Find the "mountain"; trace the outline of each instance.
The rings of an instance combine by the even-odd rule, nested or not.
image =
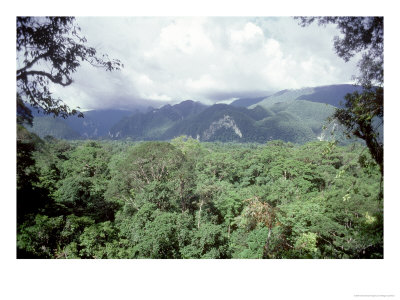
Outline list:
[[[259,119],[267,116],[267,112],[265,110],[259,111],[257,116],[257,111],[253,111],[242,107],[236,107],[224,104],[216,104],[205,109],[205,110],[198,114],[176,123],[172,126],[162,135],[161,139],[170,139],[180,135],[187,135],[202,141],[248,141],[251,135],[257,138],[257,128],[253,125],[257,118]]]
[[[168,104],[158,109],[151,110],[146,113],[136,113],[117,122],[110,130],[108,134],[109,138],[131,138],[135,140],[149,140],[160,139],[168,129],[178,122],[186,119],[203,111],[208,106],[191,100],[187,100],[172,106]]]
[[[131,111],[111,109],[106,110],[96,110],[88,111],[84,112],[84,118],[79,118],[75,116],[65,119],[66,124],[71,128],[80,134],[81,138],[87,138],[94,139],[103,137],[107,136],[110,129],[113,125],[123,118],[134,113]]]
[[[141,140],[169,140],[181,135],[187,135],[202,141],[264,142],[277,139],[289,142],[302,143],[314,140],[325,140],[332,139],[332,134],[337,137],[343,134],[343,128],[335,121],[327,122],[327,118],[331,116],[346,94],[361,88],[350,85],[332,85],[330,86],[312,87],[293,90],[283,90],[269,96],[254,98],[242,98],[229,104],[217,104],[210,106],[191,100],[187,100],[175,105],[168,104],[160,108],[153,108],[149,107],[145,110],[132,112],[119,110],[97,110],[85,112],[85,118],[71,117],[65,120],[60,118],[54,118],[35,113],[34,124],[30,130],[42,137],[46,135],[52,135],[58,138],[72,139],[99,138]]]
[[[344,84],[315,87],[310,87],[299,89],[288,89],[280,91],[267,97],[255,104],[249,106],[248,108],[253,109],[258,106],[262,107],[271,113],[271,116],[257,123],[260,127],[270,127],[270,130],[272,138],[279,137],[279,139],[291,141],[311,140],[315,139],[324,140],[342,137],[344,128],[340,126],[334,121],[327,122],[327,119],[334,114],[335,107],[340,107],[340,102],[343,101],[346,94],[361,90],[361,87],[351,85]]]
[[[151,140],[155,139],[168,140],[180,135],[185,135],[205,141],[264,142],[268,140],[279,139],[299,143],[319,139],[329,139],[328,129],[322,130],[325,124],[329,129],[338,128],[337,124],[326,124],[326,119],[332,115],[340,100],[348,93],[358,89],[351,85],[333,85],[331,86],[313,87],[294,90],[283,90],[269,96],[253,98],[240,98],[229,105],[223,104],[218,104],[208,107],[192,101],[186,101],[173,106],[169,105],[145,113],[135,114],[118,122],[110,131],[109,138],[129,138],[135,140]]]
[[[263,106],[263,108],[269,111],[276,116],[277,115],[285,113],[287,115],[291,115],[294,119],[298,120],[298,123],[302,126],[306,126],[310,128],[315,134],[319,134],[324,123],[326,119],[332,115],[336,108],[328,104],[318,103],[305,100],[292,100],[290,101],[273,103],[273,104]]]
[[[276,93],[258,102],[257,104],[266,108],[273,104],[281,102],[285,102],[297,100],[305,100],[317,103],[323,103],[331,105],[335,107],[339,107],[341,101],[344,101],[344,98],[347,93],[351,93],[355,91],[360,91],[363,89],[359,86],[356,86],[348,84],[342,84],[340,85],[334,85],[315,87],[310,87],[298,89],[283,90]],[[251,108],[256,106],[255,104],[247,106]]]
[[[336,107],[340,107],[342,106],[341,102],[344,102],[344,98],[346,94],[355,92],[356,91],[361,92],[363,87],[346,84],[341,85],[333,85],[317,87],[314,87],[312,93],[299,96],[296,100],[306,100],[314,102],[325,103],[329,104]]]
[[[48,135],[50,135],[60,139],[97,139],[107,136],[110,128],[116,123],[124,117],[132,114],[134,112],[122,110],[115,110],[111,109],[107,110],[98,110],[86,111],[83,118],[79,118],[76,116],[71,116],[65,119],[60,117],[55,117],[44,114],[42,110],[32,109],[32,113],[34,117],[32,127],[27,127],[29,131],[35,133],[41,137]]]
[[[241,142],[258,142],[263,143],[269,140],[279,139],[297,143],[302,143],[316,139],[321,133],[322,125],[318,128],[313,128],[294,113],[290,112],[286,107],[272,107],[272,109],[265,109],[260,106],[250,109],[222,104],[216,104],[206,109],[199,114],[181,121],[170,127],[161,137],[163,139],[170,139],[180,135],[187,135],[202,141],[221,141],[226,142],[230,141]]]
[[[33,123],[32,127],[27,126],[28,130],[36,134],[42,138],[49,135],[59,139],[80,139],[81,137],[79,133],[67,125],[65,121],[59,118],[55,118],[51,116],[46,116],[40,115],[42,116],[34,116]]]

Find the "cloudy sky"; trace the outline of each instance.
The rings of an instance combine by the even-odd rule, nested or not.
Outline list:
[[[349,83],[356,70],[354,61],[346,63],[336,55],[333,49],[333,37],[339,34],[335,26],[319,27],[314,24],[305,28],[298,26],[298,21],[288,17],[176,17],[78,17],[77,21],[90,45],[113,58],[119,58],[125,66],[123,70],[110,73],[84,64],[75,75],[73,84],[68,87],[54,87],[55,94],[60,96],[65,102],[73,107],[79,106],[83,109],[116,108],[128,109],[140,105],[149,105],[158,106],[168,103],[177,103],[187,99],[191,99],[211,104],[217,102],[228,102],[240,97],[257,97],[281,90],[332,84]]]

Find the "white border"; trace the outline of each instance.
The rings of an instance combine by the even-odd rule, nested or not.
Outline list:
[[[353,296],[357,294],[374,294],[395,295],[394,300],[400,296],[396,275],[399,266],[398,219],[400,199],[397,195],[398,178],[397,137],[398,119],[397,72],[399,68],[397,61],[398,49],[397,39],[398,17],[394,2],[374,1],[258,1],[254,0],[192,1],[175,0],[115,1],[27,1],[10,2],[3,12],[1,20],[2,58],[2,111],[1,126],[3,134],[1,158],[2,172],[1,185],[6,191],[1,198],[1,293],[4,299],[80,299],[84,298],[93,299],[237,299],[362,299]],[[15,144],[15,64],[15,16],[20,15],[95,15],[210,16],[228,15],[267,16],[310,15],[383,15],[385,19],[385,230],[385,260],[338,260],[316,261],[304,260],[240,261],[236,260],[222,261],[121,260],[95,261],[15,260]]]

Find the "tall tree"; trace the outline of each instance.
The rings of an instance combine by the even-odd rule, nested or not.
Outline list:
[[[78,68],[82,62],[87,62],[93,66],[104,68],[109,71],[120,69],[124,65],[117,59],[110,60],[106,54],[99,55],[95,48],[87,46],[87,39],[80,35],[80,29],[77,25],[74,17],[17,17],[16,21],[17,27],[16,33],[17,69],[16,73],[17,87],[17,103],[18,123],[27,122],[32,124],[32,116],[29,109],[24,105],[25,101],[35,108],[41,109],[47,114],[65,117],[79,113],[74,109],[72,109],[60,99],[54,97],[49,88],[50,82],[63,86],[68,86],[73,82],[72,75]],[[78,116],[83,116],[80,112]]]
[[[261,200],[256,196],[249,199],[245,200],[248,204],[246,208],[244,209],[243,214],[244,217],[250,225],[254,227],[258,224],[260,224],[268,228],[268,233],[267,238],[265,242],[263,253],[263,258],[269,258],[269,250],[272,231],[273,227],[276,225],[277,221],[276,215],[277,211],[277,208],[272,206],[268,203]]]
[[[383,17],[300,17],[300,26],[306,26],[316,21],[319,25],[336,24],[342,35],[334,37],[334,47],[338,56],[342,58],[347,62],[358,53],[362,58],[358,61],[359,75],[355,76],[356,83],[363,87],[363,91],[345,95],[345,100],[344,107],[337,109],[333,117],[346,127],[348,135],[352,134],[364,140],[372,156],[380,168],[383,177],[383,138],[379,133],[379,127],[383,125],[384,62],[384,57],[383,53],[384,45],[383,27],[384,23]]]

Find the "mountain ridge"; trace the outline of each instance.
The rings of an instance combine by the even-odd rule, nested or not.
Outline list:
[[[51,122],[51,117],[43,118],[35,114],[33,131],[40,136],[51,134],[58,138],[75,139],[116,139],[145,140],[168,140],[181,135],[187,135],[202,141],[265,142],[272,139],[277,139],[297,143],[302,143],[323,138],[328,138],[328,134],[324,133],[322,129],[326,119],[333,114],[335,107],[338,107],[345,94],[360,89],[351,85],[332,85],[328,86],[312,87],[292,90],[286,89],[265,97],[247,98],[242,98],[229,104],[216,104],[209,106],[193,100],[186,100],[174,105],[167,104],[159,108],[149,108],[145,111],[99,110],[85,112],[85,118],[79,119],[75,117]]]

